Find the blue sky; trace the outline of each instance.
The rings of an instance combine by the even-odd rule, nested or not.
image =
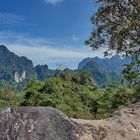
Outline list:
[[[31,59],[34,63],[34,65],[41,64],[48,64],[50,68],[57,68],[56,64],[64,64],[68,67],[72,69],[76,68],[79,61],[86,57],[92,57],[97,56],[102,57],[103,55],[100,51],[96,52],[92,52],[88,46],[84,46],[84,42],[91,32],[92,26],[90,22],[90,18],[97,8],[96,4],[95,4],[94,0],[0,0],[0,44],[6,45],[12,51],[21,56],[24,55]]]

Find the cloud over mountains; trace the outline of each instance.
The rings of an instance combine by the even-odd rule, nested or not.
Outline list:
[[[51,67],[55,67],[53,66],[57,63],[64,63],[70,67],[68,68],[76,68],[78,63],[84,58],[87,57],[91,57],[97,55],[100,57],[103,57],[102,52],[99,51],[95,53],[91,52],[89,48],[85,49],[87,47],[83,46],[79,47],[75,46],[68,46],[63,44],[63,45],[54,40],[49,40],[45,38],[41,38],[33,37],[29,35],[25,34],[21,34],[10,32],[0,32],[0,44],[4,44],[5,45],[12,51],[21,56],[25,56],[33,60],[34,64],[47,64]]]

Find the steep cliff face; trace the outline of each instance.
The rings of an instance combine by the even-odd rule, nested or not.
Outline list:
[[[26,71],[23,71],[21,74],[16,71],[14,73],[14,80],[17,84],[18,83],[22,82],[27,79],[26,75]]]
[[[32,61],[25,57],[24,56],[20,57],[9,51],[5,46],[1,45],[0,46],[0,86],[2,86],[8,84],[13,85],[15,83],[21,83],[27,81],[28,81],[33,78],[35,77],[35,73],[34,68]]]
[[[2,87],[8,84],[9,85],[13,87],[15,87],[21,89],[21,87],[27,86],[26,85],[26,83],[32,79],[36,79],[41,81],[44,80],[45,80],[53,76],[56,72],[56,70],[50,70],[47,65],[38,65],[34,67],[32,61],[25,57],[24,56],[20,57],[15,54],[7,49],[7,47],[3,45],[0,45],[0,87]]]
[[[53,108],[49,107],[45,108],[46,107],[25,107],[9,108],[5,110],[0,113],[0,140],[139,140],[140,136],[140,120],[139,122],[140,114],[140,102],[138,102],[128,107],[124,108],[123,108],[115,112],[114,113],[110,118],[102,120],[81,120],[71,119],[67,118],[64,114],[57,110]]]
[[[50,70],[48,67],[48,65],[39,65],[35,66],[35,68],[36,76],[37,80],[42,81],[54,76],[56,72],[56,70]]]

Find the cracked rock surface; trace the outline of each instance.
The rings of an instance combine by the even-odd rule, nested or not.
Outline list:
[[[5,110],[0,112],[0,140],[140,140],[140,102],[138,102],[128,107],[123,108],[113,113],[111,117],[106,119],[100,120],[88,120],[74,119],[70,119],[58,110],[51,107],[24,107],[8,108]]]
[[[46,107],[19,107],[15,108],[9,108],[5,110],[0,113],[0,140],[73,140],[77,139],[77,138],[74,132],[75,132],[75,126],[64,114],[53,108],[49,107],[45,108]]]
[[[83,128],[81,132],[80,139],[81,140],[140,140],[140,102],[138,102],[128,107],[121,108],[121,109],[113,113],[110,118],[105,119],[101,120],[80,120],[72,119]]]

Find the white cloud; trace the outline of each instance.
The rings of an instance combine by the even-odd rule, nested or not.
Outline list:
[[[52,42],[49,41],[49,40],[41,38],[34,38],[28,35],[24,34],[20,34],[9,32],[0,32],[0,44],[3,44],[7,46],[9,50],[10,50],[20,56],[25,56],[32,60],[33,61],[35,65],[40,64],[47,64],[51,67],[54,68],[56,65],[56,63],[65,63],[68,67],[73,69],[77,67],[78,64],[83,58],[88,57],[92,57],[96,56],[103,57],[103,55],[101,51],[94,52],[94,53],[88,48],[84,46],[79,47],[75,46],[67,46],[63,44],[59,44]]]
[[[24,21],[25,19],[25,17],[23,16],[10,13],[0,13],[0,24],[5,25],[11,25],[20,23]]]
[[[49,3],[55,5],[57,3],[59,3],[63,1],[64,0],[45,0],[46,3]]]

